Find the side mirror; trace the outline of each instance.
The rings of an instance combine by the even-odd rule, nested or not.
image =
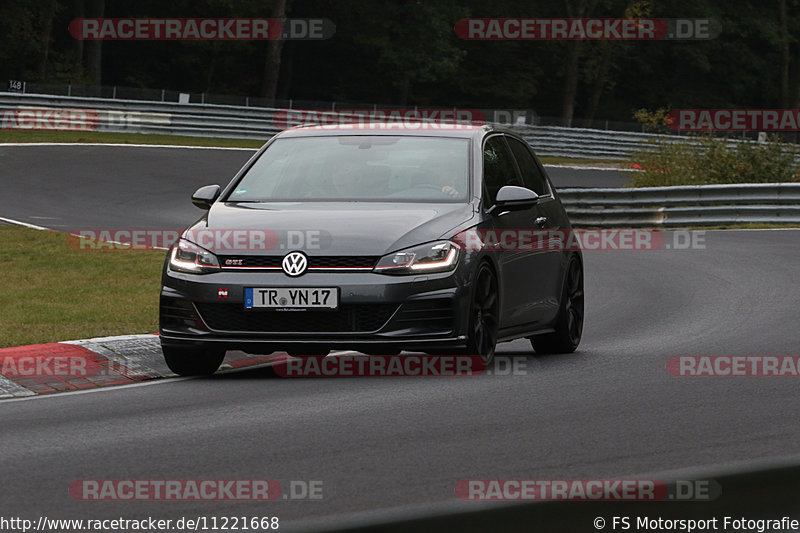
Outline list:
[[[527,209],[537,204],[539,200],[539,195],[535,192],[525,187],[513,186],[508,185],[501,187],[497,194],[495,202],[489,212],[501,212]]]
[[[220,185],[209,185],[197,189],[193,194],[191,198],[193,204],[197,207],[206,210],[210,209],[211,206],[215,200],[219,197],[221,190]]]

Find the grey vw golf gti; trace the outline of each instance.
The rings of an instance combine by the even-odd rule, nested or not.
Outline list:
[[[192,197],[193,204],[209,212],[188,229],[170,250],[164,267],[160,300],[160,338],[167,365],[181,376],[216,372],[227,350],[238,349],[252,354],[285,351],[294,356],[325,356],[333,349],[352,349],[368,354],[396,354],[403,350],[441,354],[477,355],[489,363],[499,342],[528,337],[537,353],[573,352],[580,342],[583,322],[583,263],[579,246],[552,245],[552,237],[571,233],[570,223],[544,169],[527,143],[513,133],[484,126],[371,124],[293,128],[276,135],[249,161],[223,190],[216,185],[199,188]]]

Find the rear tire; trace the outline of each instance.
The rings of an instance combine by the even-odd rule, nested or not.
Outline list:
[[[203,376],[215,374],[225,357],[225,350],[217,348],[209,348],[197,347],[199,348],[161,346],[165,361],[170,370],[181,376]]]
[[[568,266],[563,288],[559,314],[556,320],[554,332],[535,336],[530,338],[533,349],[540,354],[572,353],[576,350],[581,341],[584,318],[584,296],[583,273],[581,261],[576,257],[572,257]]]

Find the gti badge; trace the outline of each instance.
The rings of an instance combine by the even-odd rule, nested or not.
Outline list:
[[[307,256],[301,252],[296,251],[288,253],[283,259],[282,268],[286,274],[293,277],[301,275],[306,271],[308,264]]]

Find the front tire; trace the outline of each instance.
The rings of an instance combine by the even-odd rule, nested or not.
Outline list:
[[[165,361],[170,370],[181,376],[205,376],[214,374],[218,369],[225,357],[225,351],[218,348],[201,348],[161,346]]]
[[[479,267],[476,275],[470,307],[469,316],[469,326],[467,346],[464,352],[466,355],[479,356],[487,366],[493,361],[497,340],[497,335],[499,324],[499,307],[498,286],[496,276],[487,263],[482,263]]]
[[[571,353],[576,350],[581,341],[584,318],[584,290],[582,265],[578,257],[572,257],[569,262],[562,292],[562,298],[558,316],[556,320],[554,332],[535,336],[530,338],[534,350],[541,354]]]

